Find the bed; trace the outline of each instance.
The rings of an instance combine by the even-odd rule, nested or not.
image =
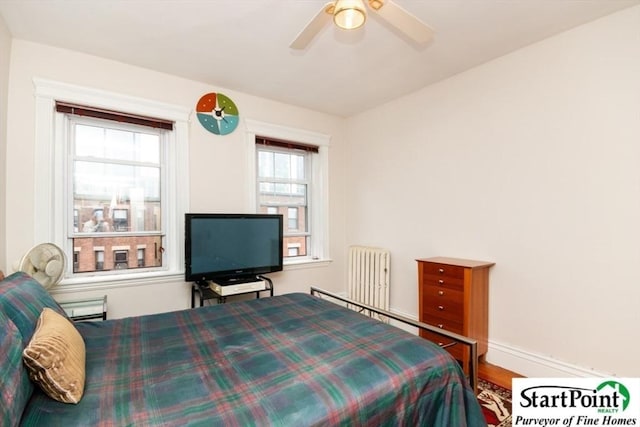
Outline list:
[[[20,357],[32,336],[41,313],[55,311],[57,316],[65,313],[40,285],[24,273],[15,273],[0,283],[0,325],[5,333],[0,340],[2,391],[2,425],[90,426],[241,426],[260,425],[301,426],[322,425],[486,426],[475,395],[460,366],[443,350],[421,338],[316,296],[298,293],[152,315],[95,322],[72,323],[84,342],[86,354],[84,392],[78,403],[62,403],[51,398],[30,380]]]

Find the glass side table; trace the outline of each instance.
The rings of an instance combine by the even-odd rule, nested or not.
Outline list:
[[[106,296],[82,300],[59,302],[60,306],[64,309],[69,318],[74,321],[84,321],[107,320],[107,296]]]

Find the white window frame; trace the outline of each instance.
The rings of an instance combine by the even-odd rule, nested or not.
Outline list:
[[[68,261],[66,274],[59,289],[95,288],[101,286],[124,286],[141,285],[154,281],[173,281],[184,278],[184,215],[189,209],[188,122],[190,110],[184,107],[70,84],[34,78],[36,108],[35,133],[35,190],[34,211],[35,225],[34,236],[36,242],[53,242],[70,254],[74,252],[68,236],[65,209],[67,209],[66,154],[65,126],[67,122],[64,114],[55,112],[56,100],[173,121],[174,125],[167,146],[167,189],[163,199],[166,233],[164,239],[166,250],[162,269],[155,271],[137,271],[118,274],[83,275],[72,278],[73,263]],[[50,214],[41,215],[42,211]]]
[[[311,131],[282,126],[245,118],[245,131],[248,175],[246,192],[247,196],[247,205],[250,212],[256,212],[257,207],[256,136],[290,141],[317,146],[319,151],[314,156],[312,163],[311,184],[308,218],[311,238],[310,256],[284,260],[285,269],[317,263],[326,263],[330,261],[329,246],[329,208],[328,185],[328,153],[331,136]]]

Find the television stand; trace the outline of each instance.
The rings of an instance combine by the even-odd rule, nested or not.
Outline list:
[[[217,283],[210,281],[201,281],[192,283],[191,307],[195,309],[195,296],[198,295],[199,299],[199,306],[202,307],[205,300],[216,299],[219,304],[225,304],[227,296],[231,296],[255,293],[255,297],[259,299],[261,292],[269,291],[269,296],[273,296],[273,284],[270,278],[263,276],[257,276],[250,278],[243,278],[236,280],[226,281],[222,284]]]

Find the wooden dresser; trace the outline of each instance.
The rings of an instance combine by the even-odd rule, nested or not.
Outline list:
[[[489,270],[494,263],[489,262],[443,257],[432,257],[434,258],[418,259],[419,321],[472,338],[478,341],[478,357],[485,355],[488,347],[488,302]],[[468,366],[469,350],[460,345],[455,345],[446,349],[458,360],[462,361],[464,367]],[[451,342],[434,333],[421,331],[419,335],[444,347]]]

